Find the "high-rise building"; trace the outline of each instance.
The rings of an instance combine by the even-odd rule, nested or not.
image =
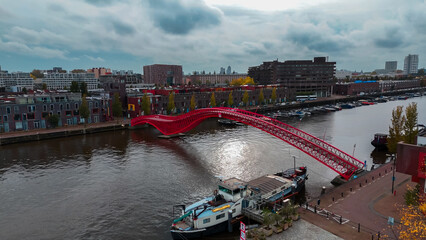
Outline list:
[[[225,74],[225,68],[221,67],[220,69],[220,73],[218,74],[223,74],[221,75]]]
[[[171,65],[157,64],[153,64],[155,65],[151,65],[143,66],[143,70],[144,78],[145,83],[150,83],[164,85],[168,84],[169,85],[182,84],[183,82],[183,75],[182,66],[180,65]]]
[[[417,74],[418,70],[418,55],[413,55],[409,54],[409,55],[405,57],[404,64],[404,74],[408,75],[411,74]]]
[[[395,72],[397,69],[397,61],[386,61],[385,64],[385,68],[386,72]]]
[[[227,75],[230,75],[231,73],[231,68],[232,67],[228,66],[226,72]]]

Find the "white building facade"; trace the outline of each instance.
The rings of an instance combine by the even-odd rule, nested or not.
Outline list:
[[[417,74],[418,72],[418,55],[413,55],[409,54],[409,55],[405,57],[404,64],[404,74],[408,75],[411,74]]]
[[[52,73],[50,74],[46,74],[43,79],[42,82],[47,85],[47,89],[52,90],[57,90],[70,89],[71,83],[74,81],[80,84],[83,82],[87,84],[87,89],[97,89],[99,85],[99,80],[95,78],[95,74],[93,73]]]

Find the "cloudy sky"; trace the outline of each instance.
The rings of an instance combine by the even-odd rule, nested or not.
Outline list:
[[[398,60],[398,69],[403,68],[404,55],[419,54],[419,67],[426,67],[426,4],[424,0],[354,0],[350,1],[334,0],[264,0],[260,1],[238,0],[0,0],[0,64],[3,69],[11,71],[30,71],[35,68],[44,69],[60,66],[68,70],[76,68],[108,67],[114,69],[129,69],[142,73],[142,66],[157,63],[182,65],[186,74],[195,70],[217,71],[229,65],[237,72],[247,72],[247,68],[271,60],[311,59],[316,56],[329,56],[329,61],[337,61],[337,69],[343,69],[371,71],[377,68],[383,68],[386,60]]]

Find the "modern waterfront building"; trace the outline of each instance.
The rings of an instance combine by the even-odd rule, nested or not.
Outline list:
[[[418,72],[418,55],[413,55],[409,54],[409,55],[405,57],[404,62],[404,74],[408,75],[413,74],[417,74]]]
[[[397,69],[397,61],[386,61],[385,64],[385,68],[386,72],[395,72]]]
[[[143,66],[143,71],[145,83],[151,83],[159,85],[178,85],[183,84],[183,75],[182,66],[180,65],[173,65],[157,64],[153,64],[155,65],[151,65]]]
[[[259,66],[249,68],[248,75],[253,78],[256,83],[263,84],[279,84],[295,90],[297,92],[310,92],[317,95],[319,97],[326,97],[331,95],[334,82],[335,66],[336,62],[328,62],[327,57],[315,57],[314,60],[290,60],[283,62],[278,62],[278,60],[270,62],[265,62]]]
[[[81,122],[79,110],[82,100],[80,93],[51,93],[49,94],[41,94],[18,96],[0,96],[0,132],[9,132],[23,130],[27,130],[43,128],[49,128],[48,117],[55,114],[60,117],[59,118],[58,126],[75,125]],[[104,104],[102,99],[92,98],[87,98],[88,105],[90,112],[90,116],[87,120],[88,123],[96,123],[104,120],[108,110],[103,108]]]
[[[8,73],[5,71],[0,71],[0,88],[4,88],[6,92],[19,92],[23,91],[24,88],[28,90],[30,90],[34,89],[34,80],[35,79],[31,78],[30,73],[17,72],[15,73]]]
[[[99,84],[99,80],[95,78],[95,73],[51,73],[49,74],[45,74],[44,78],[43,78],[42,82],[47,85],[47,89],[52,90],[57,90],[70,89],[71,83],[74,81],[78,82],[79,84],[83,82],[87,84],[87,89],[89,90],[98,88]]]

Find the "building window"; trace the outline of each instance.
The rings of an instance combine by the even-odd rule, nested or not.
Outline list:
[[[35,129],[39,129],[40,127],[40,122],[38,121],[34,121],[34,127]]]
[[[203,224],[206,224],[210,222],[210,218],[207,218],[203,220]]]
[[[95,102],[95,107],[98,108],[99,107],[99,103],[97,102]]]
[[[79,108],[78,103],[75,103],[75,109],[77,110]]]
[[[3,116],[3,121],[6,122],[8,121],[8,116],[6,115]]]
[[[66,110],[70,110],[70,104],[68,102],[66,105]]]
[[[10,107],[8,107],[7,106],[6,111],[9,115],[11,112],[11,111]]]
[[[29,106],[28,107],[28,111],[29,113],[34,112],[35,112],[35,106],[33,105]]]
[[[23,120],[27,120],[27,114],[23,113],[22,116],[22,118]]]
[[[19,106],[14,106],[14,113],[19,113]]]
[[[53,111],[54,109],[54,105],[52,103],[50,106],[50,110]]]
[[[47,105],[43,105],[43,111],[46,112],[47,112]]]
[[[63,104],[60,104],[60,109],[62,112],[63,108]]]
[[[29,113],[28,112],[27,117],[29,120],[35,119],[35,114],[33,113]]]

